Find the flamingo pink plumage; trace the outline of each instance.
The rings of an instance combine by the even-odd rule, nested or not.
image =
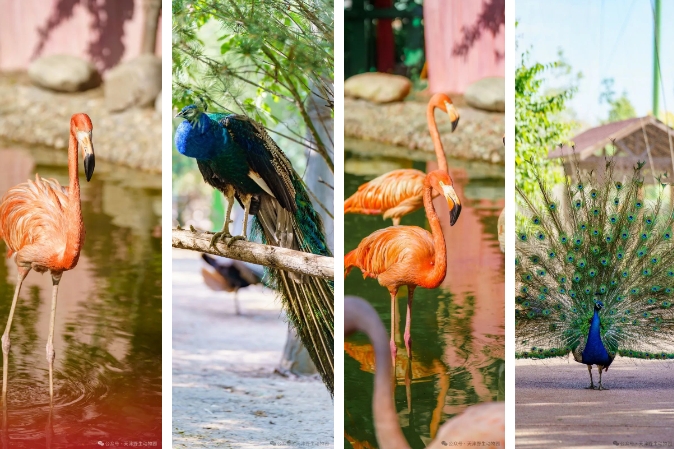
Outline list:
[[[361,241],[358,247],[345,255],[345,277],[353,266],[358,267],[362,272],[364,277],[376,278],[380,284],[389,290],[391,297],[391,335],[390,348],[394,366],[397,350],[393,336],[395,317],[395,298],[400,287],[408,286],[408,299],[406,323],[404,338],[408,356],[411,356],[411,310],[415,287],[437,288],[443,280],[446,274],[447,261],[445,240],[437,214],[432,203],[433,190],[446,199],[450,212],[450,224],[454,223],[460,214],[461,205],[449,174],[443,170],[435,170],[426,175],[424,182],[423,200],[432,233],[415,226],[393,226],[376,231]]]
[[[73,269],[77,264],[84,241],[85,231],[81,210],[78,170],[78,149],[82,147],[86,180],[90,180],[94,170],[95,162],[92,140],[92,124],[88,115],[81,113],[71,116],[68,154],[69,186],[64,188],[55,179],[45,179],[36,174],[35,181],[28,181],[12,188],[0,199],[0,237],[8,246],[8,257],[14,255],[18,270],[18,280],[6,327],[2,337],[3,365],[3,403],[6,403],[8,357],[10,346],[10,328],[22,283],[31,269],[41,273],[50,271],[53,283],[49,336],[46,348],[49,373],[50,396],[53,400],[53,363],[55,356],[53,341],[58,286],[63,272]]]

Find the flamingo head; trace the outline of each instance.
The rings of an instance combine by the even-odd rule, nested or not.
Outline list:
[[[458,124],[460,116],[450,97],[443,93],[439,93],[434,95],[431,99],[430,104],[433,108],[438,108],[449,115],[450,121],[452,125],[451,131],[453,132],[456,128]]]
[[[78,149],[82,149],[85,173],[87,181],[90,181],[94,171],[95,163],[94,147],[92,141],[92,134],[93,126],[90,117],[84,113],[76,113],[71,118],[71,132],[77,140],[78,145]]]
[[[450,213],[450,225],[454,225],[458,219],[461,211],[461,202],[454,188],[451,176],[446,172],[442,170],[438,170],[428,173],[426,181],[435,191],[446,199]]]

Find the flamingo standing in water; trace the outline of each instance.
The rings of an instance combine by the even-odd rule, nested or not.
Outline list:
[[[84,241],[85,231],[81,212],[80,189],[78,174],[78,148],[83,149],[84,168],[87,181],[91,179],[94,170],[95,162],[92,140],[92,124],[88,115],[81,113],[71,116],[68,154],[69,186],[64,188],[55,179],[45,179],[36,174],[35,181],[28,181],[11,188],[0,201],[0,238],[9,246],[8,257],[14,255],[18,271],[18,279],[6,327],[2,336],[3,368],[3,384],[2,388],[3,404],[7,404],[6,399],[11,324],[22,283],[31,269],[41,273],[50,271],[53,284],[49,333],[46,349],[46,355],[49,367],[49,385],[50,397],[53,401],[53,363],[55,356],[53,342],[58,286],[63,272],[73,269],[77,264]]]
[[[406,326],[404,336],[408,357],[411,357],[411,310],[415,287],[421,287],[431,289],[438,287],[445,277],[447,265],[446,246],[439,219],[432,203],[433,190],[446,198],[450,212],[450,225],[454,224],[458,218],[461,210],[460,201],[454,189],[452,179],[445,170],[437,170],[429,173],[424,179],[423,201],[430,227],[431,233],[419,227],[413,226],[393,226],[376,231],[361,241],[357,248],[345,255],[345,278],[354,266],[359,268],[365,277],[376,278],[380,284],[389,290],[391,297],[391,332],[390,347],[394,366],[397,352],[393,334],[396,313],[395,300],[399,287],[408,286],[408,296]]]
[[[360,186],[357,192],[346,200],[344,206],[344,213],[356,213],[370,215],[378,215],[382,214],[384,219],[392,218],[394,225],[399,225],[401,217],[417,210],[423,206],[423,196],[425,173],[419,170],[411,169],[398,169],[382,175]],[[449,115],[453,132],[458,124],[459,115],[450,98],[446,95],[440,93],[433,96],[429,102],[427,109],[427,117],[429,129],[433,142],[438,162],[439,169],[448,172],[448,166],[434,114],[436,107]]]
[[[405,439],[399,424],[393,396],[391,377],[391,366],[386,359],[386,332],[376,312],[369,303],[359,298],[346,296],[344,310],[345,336],[360,331],[368,335],[374,349],[376,366],[373,405],[373,412],[376,435],[380,449],[409,449],[409,445]],[[505,408],[503,402],[493,402],[470,406],[461,414],[444,423],[437,432],[436,437],[427,448],[440,448],[448,446],[469,445],[473,442],[500,442],[500,447],[505,447]]]

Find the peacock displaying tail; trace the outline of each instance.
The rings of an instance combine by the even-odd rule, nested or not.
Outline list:
[[[320,216],[313,206],[306,186],[285,155],[261,125],[242,115],[208,114],[200,107],[193,105],[184,108],[178,115],[186,119],[176,129],[176,147],[181,154],[195,158],[204,181],[224,194],[229,205],[222,231],[214,235],[212,243],[221,238],[226,239],[228,243],[236,239],[246,239],[247,220],[249,215],[253,215],[253,237],[267,244],[325,256],[332,256]],[[332,394],[334,383],[334,285],[330,280],[268,268],[264,283],[277,292],[281,299],[287,315],[309,353],[324,382]],[[231,237],[229,227],[231,210],[235,198],[244,206],[244,235]]]
[[[562,198],[555,198],[550,187],[537,174],[536,193],[530,197],[518,188],[518,196],[523,206],[518,212],[519,221],[516,250],[516,336],[518,357],[543,358],[562,356],[572,353],[576,361],[588,365],[591,381],[590,388],[594,388],[591,367],[597,364],[599,371],[599,389],[603,389],[601,382],[602,370],[606,371],[616,355],[639,358],[674,358],[674,354],[665,351],[674,338],[674,246],[672,242],[674,219],[671,208],[663,202],[664,184],[657,183],[657,198],[651,201],[645,199],[641,170],[644,164],[640,161],[627,177],[616,173],[614,160],[607,159],[602,173],[581,172],[575,155],[566,177]]]

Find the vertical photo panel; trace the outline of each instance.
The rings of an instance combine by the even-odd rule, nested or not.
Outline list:
[[[503,228],[504,192],[505,36],[505,1],[477,2],[425,0],[417,2],[352,0],[345,2],[345,97],[344,232],[345,262],[344,448],[473,446],[504,447],[505,438],[505,330]]]

